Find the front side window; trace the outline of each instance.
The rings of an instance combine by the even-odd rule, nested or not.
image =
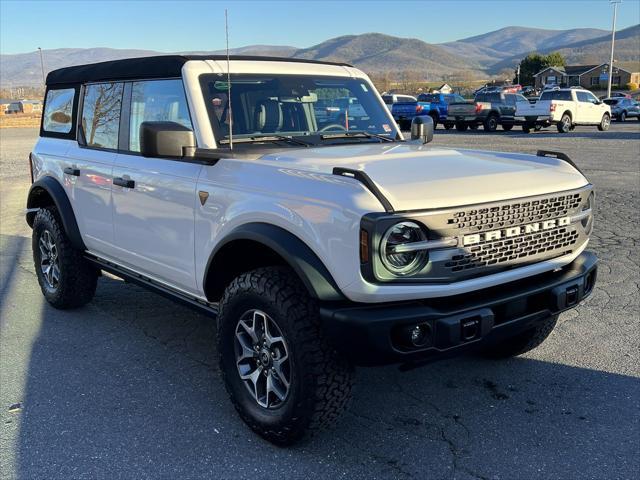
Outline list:
[[[374,135],[395,136],[396,132],[388,116],[388,111],[378,99],[371,85],[363,79],[304,75],[269,75],[238,74],[231,76],[231,102],[233,121],[233,138],[246,140],[276,135],[292,137],[317,137],[303,141],[329,141],[329,134],[349,133],[351,141],[356,141],[353,132],[360,132],[359,139],[365,141]],[[230,117],[228,95],[229,86],[226,76],[202,75],[201,85],[214,131],[222,144],[229,143],[229,133]]]
[[[174,80],[161,80],[134,82],[132,86],[132,93],[129,138],[129,151],[140,152],[140,126],[143,121],[169,121],[178,123],[192,130],[192,125],[182,80],[176,79]]]
[[[82,131],[84,135],[84,143],[89,147],[109,149],[117,149],[123,88],[123,83],[105,83],[101,84],[92,84],[85,87],[82,116]]]
[[[73,105],[75,93],[75,89],[71,88],[69,89],[49,90],[45,101],[46,105],[43,117],[43,130],[47,132],[58,133],[62,133],[66,134],[71,132],[73,121],[72,115],[73,113]]]

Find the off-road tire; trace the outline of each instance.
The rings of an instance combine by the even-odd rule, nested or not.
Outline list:
[[[543,343],[553,330],[557,322],[558,316],[552,315],[540,322],[536,327],[504,340],[497,344],[492,344],[481,351],[482,355],[488,358],[499,359],[509,358],[523,354],[534,349]]]
[[[465,123],[461,122],[458,122],[454,124],[457,131],[466,131],[468,127],[469,126]]]
[[[491,114],[484,120],[483,124],[483,128],[485,132],[494,132],[496,131],[499,124],[498,118],[496,114]]]
[[[321,325],[318,305],[309,295],[297,276],[288,268],[270,267],[257,269],[239,276],[227,288],[220,303],[218,322],[218,344],[219,364],[227,391],[235,408],[248,426],[268,441],[280,445],[288,445],[309,437],[318,431],[333,424],[346,407],[350,398],[353,381],[353,366],[335,351],[324,334]],[[291,375],[288,396],[277,408],[269,409],[260,406],[244,384],[238,372],[234,347],[236,327],[243,313],[253,309],[258,309],[267,314],[276,323],[287,343],[291,360]]]
[[[53,207],[46,207],[38,210],[34,219],[32,237],[32,247],[34,263],[37,278],[43,294],[48,303],[58,309],[65,309],[76,308],[84,305],[92,299],[95,293],[99,271],[84,258],[82,252],[73,247],[63,227],[57,209]],[[49,286],[41,269],[41,262],[42,254],[39,244],[41,237],[45,231],[49,232],[55,243],[59,268],[59,281],[55,288]]]
[[[557,131],[560,133],[567,133],[571,130],[572,124],[572,118],[570,114],[566,113],[564,114],[563,114],[559,123],[557,123]]]
[[[608,113],[604,113],[600,122],[597,127],[599,131],[605,131],[609,130],[610,125],[611,121],[610,115]]]

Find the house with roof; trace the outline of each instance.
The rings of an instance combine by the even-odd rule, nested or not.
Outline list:
[[[544,69],[534,75],[535,83],[536,88],[542,88],[546,85],[556,85],[564,87],[577,86],[594,89],[601,88],[606,88],[608,82],[609,70],[609,63],[605,63],[597,65],[589,65],[551,66]],[[640,62],[616,62],[614,65],[612,79],[612,85],[618,87],[627,85],[629,83],[640,83]]]

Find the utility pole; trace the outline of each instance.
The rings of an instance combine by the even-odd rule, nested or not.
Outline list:
[[[43,54],[41,47],[38,47],[39,52],[40,56],[41,69],[42,75],[42,79],[43,87],[46,87],[45,73],[44,69]]]
[[[622,2],[622,0],[610,0],[610,4],[612,4],[614,8],[613,17],[612,33],[611,44],[611,53],[610,58],[608,79],[607,98],[611,97],[612,82],[613,70],[614,56],[615,38],[617,11],[618,4]]]

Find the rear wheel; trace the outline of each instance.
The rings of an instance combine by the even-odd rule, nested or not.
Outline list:
[[[623,111],[618,117],[618,120],[621,122],[625,122],[626,120],[626,112]]]
[[[459,131],[466,131],[468,126],[466,123],[461,122],[457,122],[455,125],[456,130]]]
[[[503,124],[502,127],[503,130],[506,131],[511,131],[513,128],[513,124]]]
[[[334,422],[347,405],[352,385],[352,367],[332,348],[321,328],[318,305],[309,295],[295,274],[288,269],[274,267],[259,269],[243,274],[234,280],[227,289],[220,304],[218,323],[218,348],[220,365],[226,388],[237,411],[250,428],[269,441],[282,445],[290,444]]]
[[[434,131],[437,127],[438,123],[438,117],[435,115],[430,115],[431,118],[433,122]]]
[[[600,123],[598,126],[598,130],[602,131],[606,131],[609,129],[611,121],[610,115],[607,113],[605,113],[602,118]]]
[[[572,126],[572,120],[571,116],[567,113],[563,114],[560,121],[557,125],[557,129],[559,133],[567,133],[571,130]]]
[[[527,125],[522,125],[522,131],[527,134],[529,134],[531,131],[531,126]]]
[[[497,130],[498,124],[498,117],[495,115],[489,115],[485,120],[483,123],[483,127],[485,132],[494,132]]]
[[[482,355],[491,358],[498,359],[507,358],[520,355],[534,349],[543,343],[553,330],[557,322],[558,316],[554,315],[546,318],[533,328],[513,337],[507,338],[499,343],[488,346],[481,351]]]
[[[94,296],[97,284],[98,271],[84,259],[81,251],[75,249],[71,244],[63,228],[57,209],[53,206],[39,209],[33,222],[32,247],[36,275],[43,294],[48,303],[59,309],[65,309],[79,307],[89,302]]]

